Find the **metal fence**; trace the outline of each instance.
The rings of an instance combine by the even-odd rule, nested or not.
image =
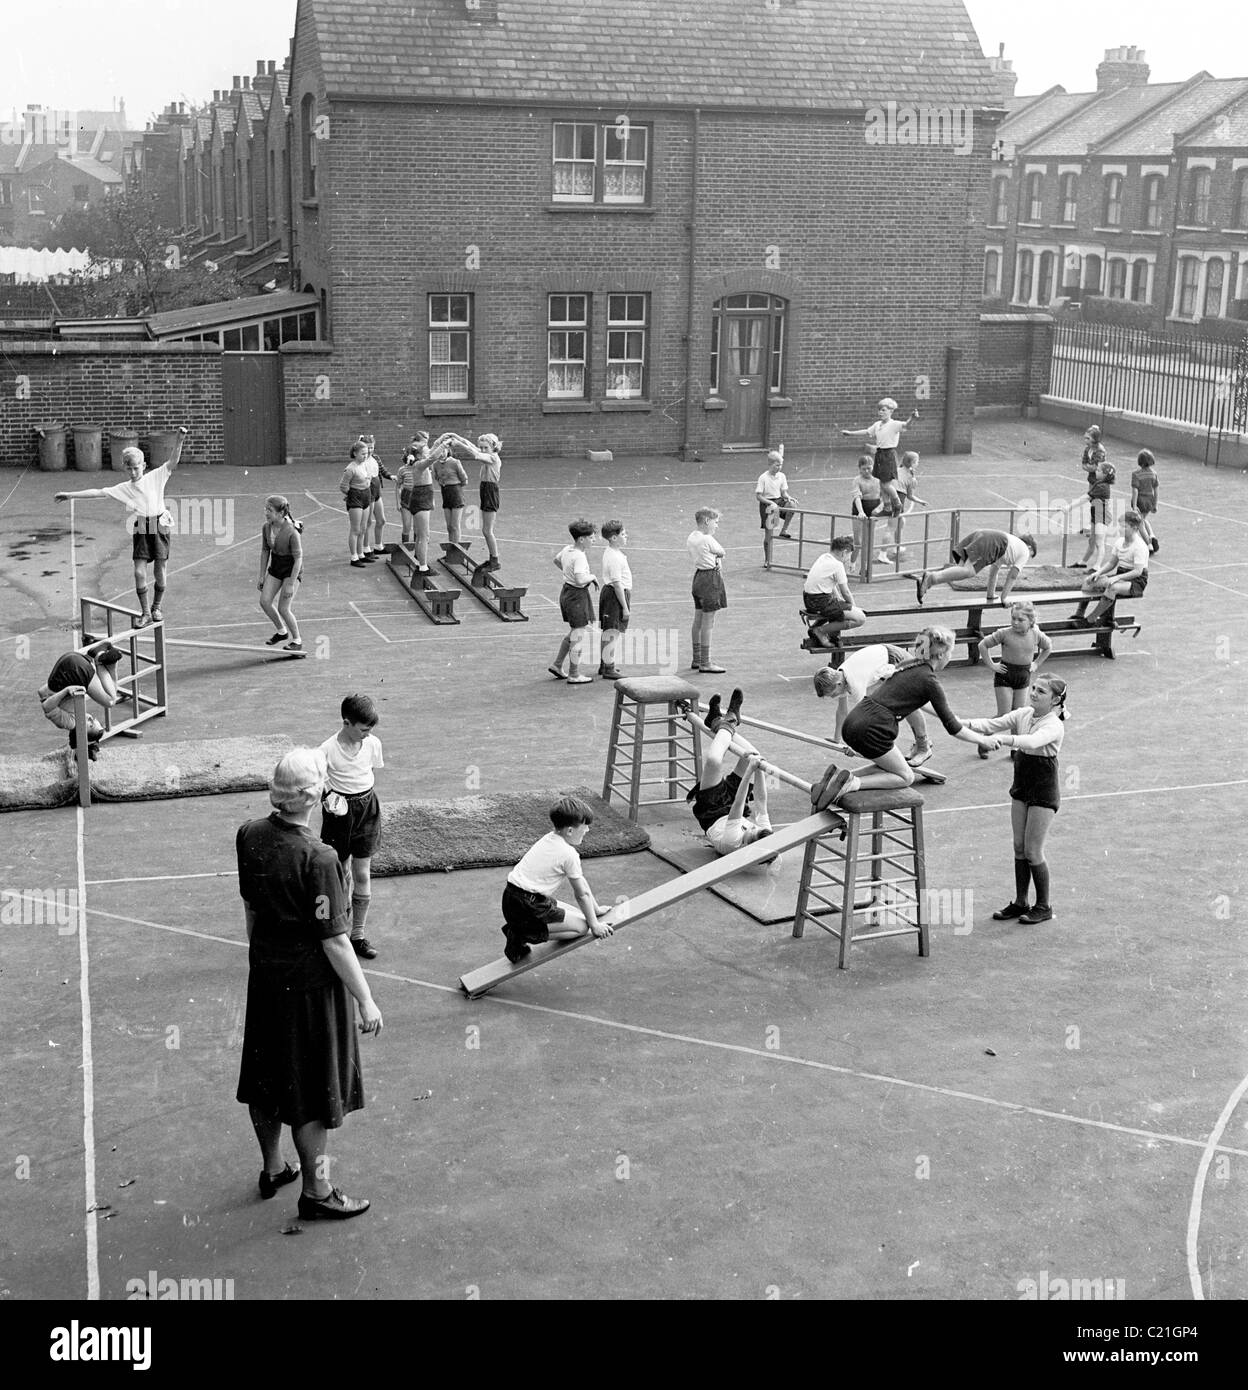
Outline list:
[[[1197,337],[1179,337],[1111,325],[1079,322],[1055,324],[1050,387],[1051,395],[1089,405],[1092,410],[1132,412],[1218,431],[1245,431],[1248,427],[1248,340],[1236,343]]]

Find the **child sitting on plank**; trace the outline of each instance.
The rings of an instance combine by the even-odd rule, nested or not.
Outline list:
[[[613,934],[614,927],[603,920],[610,911],[598,904],[583,873],[578,848],[593,821],[593,810],[578,798],[566,796],[553,803],[549,813],[553,828],[527,851],[509,874],[502,896],[506,958],[514,964],[530,953],[531,943],[573,940],[588,933],[599,939]],[[553,895],[566,879],[577,900],[579,910],[555,901]]]

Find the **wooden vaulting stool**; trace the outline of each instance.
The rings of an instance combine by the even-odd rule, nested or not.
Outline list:
[[[697,783],[701,769],[701,735],[681,719],[679,706],[683,701],[698,708],[699,690],[679,677],[625,677],[615,682],[615,701],[602,795],[609,804],[613,793],[626,802],[629,819],[637,820],[640,805],[679,802]],[[658,785],[664,789],[664,795],[643,796],[643,787]],[[663,769],[660,776],[646,775],[656,767]]]
[[[808,921],[839,940],[838,967],[846,968],[850,944],[903,935],[917,935],[919,956],[929,956],[929,931],[922,810],[925,798],[911,788],[847,793],[834,808],[849,826],[843,842],[838,834],[823,835],[807,842],[792,935],[801,938]],[[836,914],[834,925],[810,911],[811,900]],[[863,931],[856,928],[857,918],[878,917],[876,929]],[[857,899],[857,889],[869,889],[870,897],[861,903]],[[897,920],[895,925],[882,925],[889,916]]]

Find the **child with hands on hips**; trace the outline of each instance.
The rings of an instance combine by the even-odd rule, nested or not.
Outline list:
[[[1026,600],[1013,603],[1010,609],[1010,626],[1001,628],[986,636],[979,642],[979,653],[995,676],[993,683],[998,715],[1023,706],[1034,674],[1052,652],[1052,640],[1038,627],[1034,605]],[[999,647],[1001,651],[1000,660],[993,659],[992,650]],[[978,754],[985,759],[989,754],[981,747]]]

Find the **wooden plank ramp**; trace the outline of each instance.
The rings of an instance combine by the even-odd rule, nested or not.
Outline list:
[[[749,867],[805,843],[816,836],[836,830],[843,821],[833,812],[824,812],[776,829],[775,833],[657,887],[646,891],[612,908],[606,919],[616,930],[672,905]],[[479,998],[497,986],[581,947],[596,939],[588,934],[569,941],[544,943],[532,946],[529,954],[515,965],[503,957],[460,978],[460,987],[469,998]]]

